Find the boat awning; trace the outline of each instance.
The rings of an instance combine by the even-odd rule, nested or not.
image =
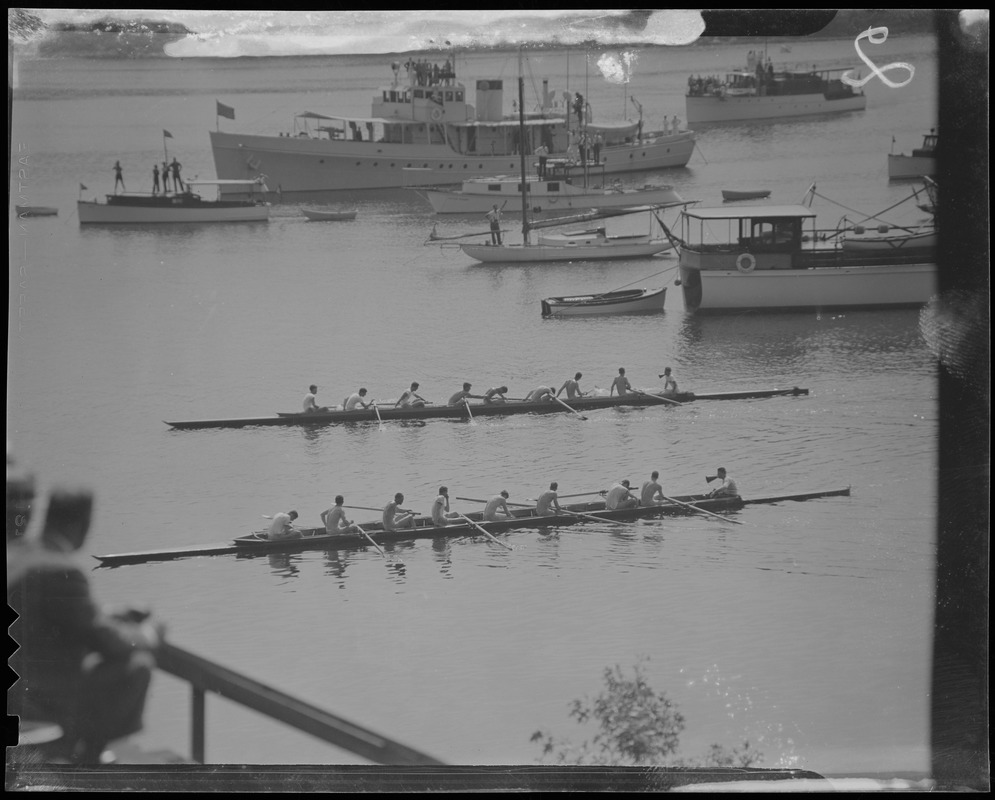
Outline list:
[[[185,185],[204,185],[227,186],[260,186],[265,184],[259,179],[196,179],[184,180]]]
[[[720,208],[716,207],[688,209],[683,212],[686,217],[708,220],[759,218],[794,218],[803,217],[807,218],[817,216],[813,210],[803,205],[778,205],[764,206],[741,206],[734,208]]]
[[[497,127],[518,128],[522,123],[521,121],[508,119],[509,120],[478,120],[454,122],[450,124],[461,127]],[[546,118],[544,119],[526,119],[523,124],[527,127],[537,127],[553,125],[564,124],[565,120],[562,118]]]
[[[314,112],[306,111],[294,116],[298,119],[305,119],[324,120],[342,122],[367,123],[394,124],[422,124],[421,121],[399,118],[357,117],[351,117],[331,115],[325,115]]]

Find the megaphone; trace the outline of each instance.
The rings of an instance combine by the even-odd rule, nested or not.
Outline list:
[[[713,476],[706,476],[705,478],[706,482],[710,483],[713,481],[718,479],[717,475]]]

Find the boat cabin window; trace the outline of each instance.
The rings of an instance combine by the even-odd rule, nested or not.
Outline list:
[[[801,218],[775,219],[754,219],[740,220],[740,244],[756,250],[771,251],[786,251],[798,249],[801,238]]]
[[[425,91],[422,89],[414,89],[414,97],[420,99],[425,97]]]
[[[560,192],[560,182],[549,182],[547,185],[547,192]]]
[[[501,184],[488,184],[486,189],[490,192],[501,192],[502,188]]]

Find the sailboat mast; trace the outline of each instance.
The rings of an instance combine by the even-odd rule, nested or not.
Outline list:
[[[521,191],[523,227],[523,241],[524,245],[529,245],[529,228],[527,195],[528,191],[525,154],[526,146],[524,105],[524,78],[522,49],[520,46],[519,55],[518,99],[519,117],[519,145],[521,169]]]

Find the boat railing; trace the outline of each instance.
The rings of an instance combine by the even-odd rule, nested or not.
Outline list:
[[[157,653],[157,666],[162,670],[189,683],[191,687],[191,753],[193,760],[205,764],[206,748],[206,693],[211,692],[324,741],[376,763],[386,765],[441,765],[445,763],[423,753],[307,703],[168,642],[164,642]]]

